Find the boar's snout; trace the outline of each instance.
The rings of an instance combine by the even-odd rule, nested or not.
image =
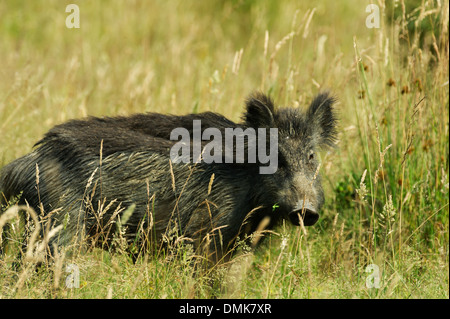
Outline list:
[[[299,200],[296,204],[294,208],[288,215],[289,219],[293,225],[300,226],[300,218],[302,218],[304,226],[311,226],[315,224],[319,218],[319,214],[316,211],[315,207],[308,201]]]

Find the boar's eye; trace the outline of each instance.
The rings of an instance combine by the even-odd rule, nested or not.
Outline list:
[[[314,158],[314,152],[311,151],[309,155],[309,161],[312,161]]]

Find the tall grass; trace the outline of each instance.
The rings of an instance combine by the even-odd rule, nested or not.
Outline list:
[[[34,143],[51,127],[66,120],[90,115],[105,116],[149,111],[180,114],[210,110],[219,112],[234,120],[239,120],[245,95],[257,89],[270,93],[279,104],[304,108],[319,90],[329,89],[337,96],[340,122],[338,149],[322,154],[321,173],[326,196],[326,204],[318,224],[310,228],[296,228],[286,223],[271,233],[255,252],[242,245],[237,256],[225,267],[217,267],[211,272],[195,272],[192,265],[197,256],[185,245],[175,246],[172,254],[145,254],[135,262],[125,253],[93,249],[83,253],[57,254],[54,261],[35,268],[37,259],[18,264],[13,252],[0,260],[0,297],[55,298],[206,298],[210,297],[273,298],[448,298],[449,149],[448,40],[448,1],[418,1],[378,2],[382,16],[380,29],[369,29],[365,25],[367,3],[321,1],[311,4],[294,1],[248,1],[190,2],[174,1],[80,2],[81,29],[65,28],[65,4],[58,1],[32,1],[23,6],[18,1],[3,1],[0,5],[0,59],[3,63],[0,73],[0,166],[30,151]],[[69,288],[65,285],[67,264],[77,265],[80,275],[80,288]],[[380,288],[371,287],[372,268],[374,264],[379,271]],[[22,250],[19,243],[13,251]]]

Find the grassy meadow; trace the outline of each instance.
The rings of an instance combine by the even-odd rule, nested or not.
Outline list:
[[[246,96],[255,89],[270,93],[278,105],[305,108],[319,91],[328,90],[336,96],[339,121],[338,148],[321,154],[321,172],[326,201],[319,223],[304,230],[286,223],[275,230],[255,252],[244,247],[230,263],[204,272],[193,271],[192,262],[196,257],[188,246],[173,247],[173,254],[144,255],[135,262],[121,249],[112,252],[96,249],[57,255],[53,261],[36,268],[34,262],[17,261],[13,252],[0,259],[0,298],[402,298],[449,298],[449,0],[376,1],[380,15],[379,28],[367,28],[369,1],[254,1],[250,0],[192,1],[161,0],[147,1],[28,1],[6,0],[0,3],[0,167],[29,152],[37,141],[53,126],[73,118],[124,115],[141,112],[157,112],[179,114],[214,110],[237,122],[240,118]],[[80,11],[80,28],[66,28],[66,4],[77,3]],[[76,265],[79,276],[79,288],[67,286],[71,265]]]

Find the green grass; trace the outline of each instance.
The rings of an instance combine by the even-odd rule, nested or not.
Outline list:
[[[322,154],[321,172],[327,202],[318,224],[304,231],[286,224],[264,241],[261,248],[250,254],[246,248],[226,267],[218,267],[212,272],[193,271],[193,262],[198,258],[186,247],[177,247],[174,255],[146,256],[134,263],[126,253],[98,250],[64,255],[36,270],[33,262],[16,267],[13,255],[0,260],[0,298],[206,298],[213,297],[264,298],[449,298],[449,186],[448,2],[399,1],[398,6],[381,7],[381,29],[368,29],[365,25],[367,2],[320,1],[310,4],[298,1],[170,1],[80,1],[81,29],[67,29],[65,7],[71,1],[1,1],[0,6],[0,149],[0,167],[31,150],[34,143],[51,127],[72,118],[121,115],[147,111],[181,114],[211,110],[219,112],[234,120],[239,120],[246,95],[257,88],[270,93],[278,104],[305,108],[319,90],[329,89],[338,99],[339,141],[337,150]],[[80,288],[65,287],[67,264],[76,264],[80,271]],[[366,280],[370,274],[365,271],[369,264],[378,265],[380,273],[380,288],[366,288]]]

